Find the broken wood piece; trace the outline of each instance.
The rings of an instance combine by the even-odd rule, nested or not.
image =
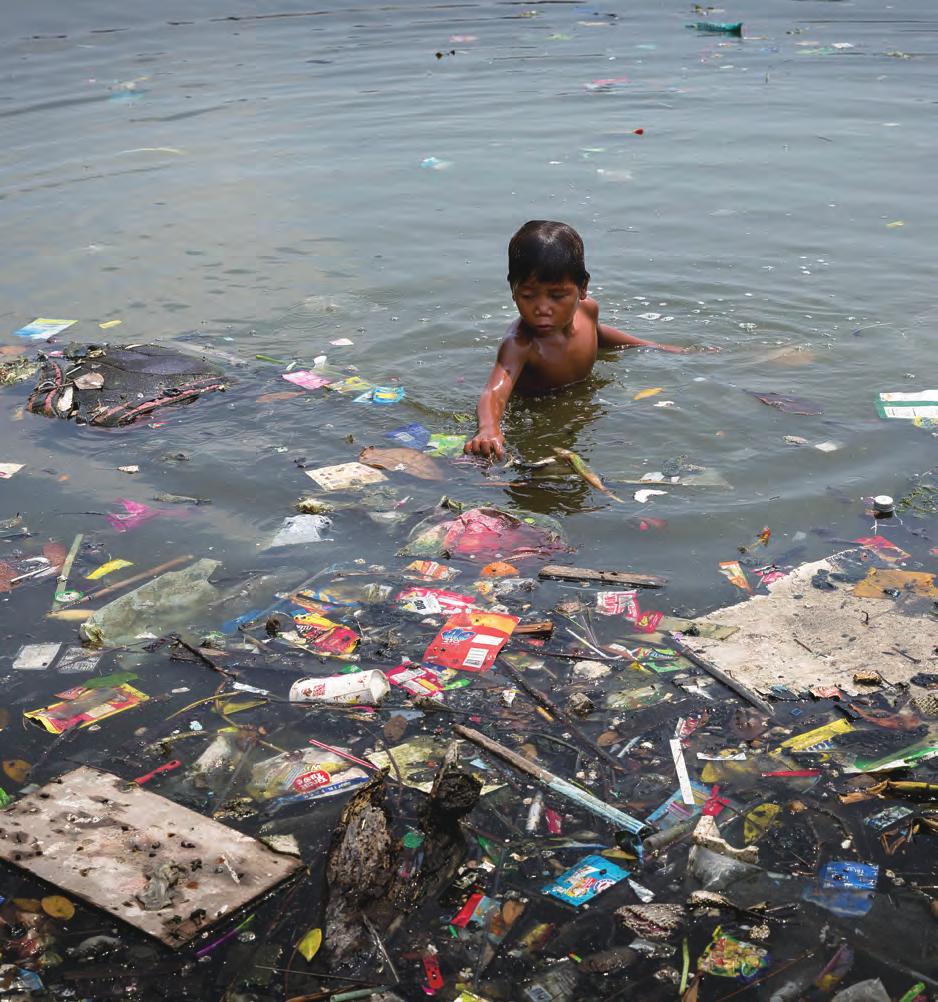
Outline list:
[[[555,565],[547,565],[539,571],[539,578],[581,582],[608,584],[630,585],[635,587],[658,588],[664,587],[668,582],[667,578],[628,571],[595,570],[584,568]]]
[[[552,635],[554,628],[554,623],[549,620],[545,620],[531,623],[519,624],[513,629],[513,634],[518,635]]]
[[[633,834],[640,834],[650,829],[650,825],[604,802],[598,798],[489,738],[477,730],[458,724],[453,726],[456,733],[523,772],[543,783],[554,792],[571,800],[592,813]]]

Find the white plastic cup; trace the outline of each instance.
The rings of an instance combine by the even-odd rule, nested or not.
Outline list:
[[[323,677],[308,677],[297,680],[290,689],[289,698],[290,702],[369,705],[378,706],[391,689],[386,676],[382,671],[375,669],[355,673]]]

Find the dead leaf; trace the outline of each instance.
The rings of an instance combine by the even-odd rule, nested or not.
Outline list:
[[[399,743],[406,730],[408,722],[404,716],[397,714],[389,719],[385,724],[383,729],[383,733],[386,740],[393,744]]]
[[[3,770],[7,777],[13,782],[21,785],[27,781],[31,771],[31,765],[26,761],[19,759],[6,759],[2,763]]]
[[[231,698],[218,701],[218,712],[223,716],[228,716],[243,711],[267,704],[268,700],[264,699],[249,699],[240,700],[236,698]]]
[[[42,909],[41,903],[38,899],[24,898],[13,898],[12,901],[15,907],[21,911],[31,913],[39,913]]]
[[[510,899],[504,901],[501,908],[501,917],[507,926],[511,926],[523,913],[525,909],[524,903],[516,899]]]
[[[768,406],[773,407],[787,413],[816,416],[824,413],[823,408],[820,404],[810,400],[773,392],[763,393],[752,391],[746,391]]]
[[[51,917],[67,921],[71,919],[75,913],[75,908],[71,901],[63,896],[56,895],[52,895],[43,898],[41,901],[41,907],[44,912]]]
[[[382,448],[370,447],[362,450],[359,457],[360,462],[373,468],[391,471],[402,471],[421,479],[430,480],[441,480],[445,478],[442,468],[430,457],[414,449],[406,448]]]
[[[615,744],[621,740],[621,737],[617,731],[613,730],[607,730],[599,735],[596,742],[599,747],[606,747]]]
[[[264,394],[255,399],[255,402],[260,403],[276,402],[304,395],[298,391],[275,391]]]
[[[297,945],[297,949],[307,962],[311,961],[318,952],[321,947],[323,936],[321,928],[312,928],[302,938]]]
[[[27,350],[27,348],[15,345],[6,345],[4,346],[0,346],[0,356],[13,356],[25,354]]]
[[[640,391],[633,396],[633,400],[638,401],[658,394],[663,392],[664,387],[653,387],[655,388],[650,388]]]
[[[519,572],[518,568],[509,563],[501,561],[495,561],[484,566],[480,573],[480,577],[485,578],[494,578],[512,576],[517,576]]]

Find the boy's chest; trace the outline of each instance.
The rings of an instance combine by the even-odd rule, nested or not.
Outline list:
[[[576,325],[570,336],[546,339],[536,344],[535,358],[531,360],[539,375],[555,386],[585,378],[590,372],[596,360],[598,348],[595,324],[588,322]]]

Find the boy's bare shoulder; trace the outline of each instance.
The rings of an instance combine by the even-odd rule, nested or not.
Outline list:
[[[534,343],[534,338],[519,319],[511,323],[501,343],[498,354],[498,360],[504,364],[509,361],[520,362],[527,361]]]
[[[599,305],[597,301],[591,297],[587,297],[579,302],[580,307],[594,321],[598,319],[599,311]]]
[[[502,346],[510,346],[515,348],[527,350],[533,343],[534,339],[520,318],[515,320],[509,325],[502,342]]]

